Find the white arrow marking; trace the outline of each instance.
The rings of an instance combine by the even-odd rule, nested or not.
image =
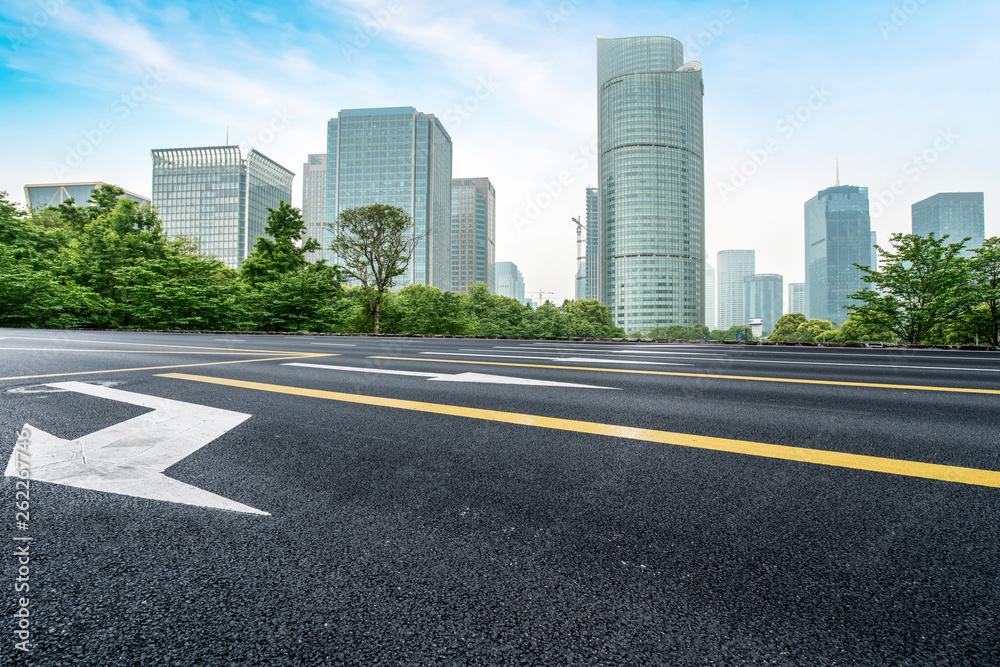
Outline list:
[[[263,515],[269,514],[166,476],[163,471],[248,419],[251,415],[79,382],[62,382],[47,386],[150,408],[151,412],[71,441],[65,440],[26,424],[31,433],[28,449],[30,457],[30,478],[34,480],[142,498]],[[8,462],[5,476],[19,476],[14,452]],[[21,466],[26,462],[22,455]]]
[[[540,386],[552,386],[582,388],[609,389],[619,389],[617,388],[530,379],[508,376],[502,376],[473,373],[447,374],[441,373],[408,371],[325,365],[304,363],[287,363],[281,365],[286,365],[335,370],[420,377],[425,377],[432,381],[455,382],[467,382]]]

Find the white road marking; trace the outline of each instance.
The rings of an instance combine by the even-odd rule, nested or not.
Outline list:
[[[430,381],[455,382],[464,382],[537,386],[553,386],[579,388],[614,389],[618,388],[550,381],[537,380],[517,377],[492,375],[468,372],[456,374],[380,369],[301,363],[284,363],[283,365],[367,373],[397,375],[417,377],[426,377]]]
[[[571,362],[608,363],[616,363],[644,365],[688,366],[693,364],[683,364],[662,362],[642,361],[637,361],[620,359],[589,357],[558,357],[536,356],[509,355],[499,354],[478,354],[454,352],[437,352],[425,351],[418,354],[434,355],[501,358],[510,359],[523,359]]]
[[[215,338],[217,339],[212,339],[217,341],[238,342],[245,342],[245,339],[241,339],[221,338]]]
[[[354,344],[349,344],[329,343],[310,343],[311,345],[334,346],[347,346],[352,347],[357,345]]]
[[[165,469],[183,459],[248,419],[251,415],[79,382],[61,382],[47,386],[153,409],[151,412],[70,441],[62,439],[26,424],[31,433],[28,450],[30,456],[32,480],[149,499],[263,515],[267,513],[163,475]],[[17,476],[16,448],[6,466],[5,476]]]
[[[581,348],[548,347],[526,346],[510,347],[502,346],[494,346],[490,349],[505,350],[512,350],[526,352],[535,351],[539,352],[548,351],[566,351],[578,353],[599,354],[652,354],[675,355],[683,355],[690,356],[694,355],[707,356],[725,356],[721,353],[687,352],[682,350],[670,351],[632,351],[625,349],[611,349],[605,350],[595,349],[591,347]],[[477,351],[480,349],[470,349],[462,348],[461,351]]]

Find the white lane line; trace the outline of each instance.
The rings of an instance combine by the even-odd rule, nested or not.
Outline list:
[[[559,357],[537,356],[527,356],[503,354],[479,354],[452,352],[419,352],[419,354],[452,356],[483,357],[514,359],[527,359],[572,362],[607,363],[616,363],[642,365],[687,366],[694,364],[683,364],[662,362],[642,361],[638,361],[619,359],[588,357]]]
[[[342,346],[353,347],[357,345],[353,344],[330,343],[310,343],[311,345],[332,346]]]
[[[605,350],[595,349],[591,347],[587,348],[565,348],[549,347],[541,348],[533,346],[506,347],[504,346],[494,346],[490,349],[507,350],[512,350],[525,352],[532,351],[542,352],[547,351],[566,351],[578,353],[601,354],[652,354],[675,355],[685,355],[690,356],[694,355],[707,356],[725,356],[721,353],[688,352],[680,350],[672,351],[652,351],[648,352],[636,351],[632,351],[625,349],[613,349]],[[460,351],[478,351],[478,349],[463,349]]]
[[[528,386],[566,387],[577,388],[612,389],[617,388],[580,384],[538,380],[509,376],[490,375],[470,372],[454,374],[366,368],[303,363],[287,363],[282,365],[366,373],[422,377],[428,378],[429,381],[482,383],[493,384],[506,384]]]
[[[153,411],[68,442],[26,423],[23,430],[29,432],[27,451],[30,456],[30,477],[34,480],[128,496],[263,515],[267,513],[166,476],[163,471],[247,420],[252,415],[78,382],[61,382],[46,386],[149,408]],[[5,476],[17,476],[24,463],[16,447],[6,467]]]
[[[239,342],[245,342],[245,339],[220,338],[216,338],[215,341]]]

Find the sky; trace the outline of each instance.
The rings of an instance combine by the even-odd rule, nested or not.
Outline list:
[[[757,273],[782,273],[786,283],[804,281],[803,202],[835,182],[838,160],[842,184],[869,187],[873,226],[883,244],[893,232],[910,232],[910,205],[937,192],[984,191],[987,236],[1000,235],[1000,39],[1000,4],[992,0],[936,0],[804,2],[745,0],[602,2],[590,0],[535,1],[307,0],[291,3],[214,0],[151,3],[60,0],[3,0],[0,13],[0,188],[22,204],[24,184],[101,180],[147,196],[151,193],[151,149],[211,145],[231,143],[255,148],[296,173],[292,204],[301,205],[302,165],[309,153],[325,152],[327,120],[341,109],[408,105],[440,117],[453,140],[453,177],[490,177],[497,192],[496,258],[518,264],[528,289],[556,302],[573,297],[576,250],[574,217],[585,214],[585,188],[597,184],[596,36],[664,35],[680,39],[687,59],[703,63],[707,258],[713,266],[719,249],[754,248]]]

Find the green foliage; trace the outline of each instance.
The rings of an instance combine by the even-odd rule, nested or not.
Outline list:
[[[973,255],[968,262],[972,291],[971,300],[975,304],[965,315],[964,320],[967,324],[965,338],[972,343],[977,335],[980,341],[993,346],[1000,346],[1000,237],[992,237],[985,240],[981,247],[973,250]]]
[[[277,209],[268,209],[269,215],[264,231],[267,236],[256,238],[254,249],[243,262],[240,269],[244,278],[252,284],[258,285],[266,281],[278,279],[288,273],[303,270],[308,263],[305,254],[321,249],[319,242],[312,238],[302,241],[307,229],[299,210],[282,201]]]
[[[711,332],[708,338],[710,340],[736,340],[751,341],[755,340],[751,330],[748,326],[735,325],[726,330],[715,330]]]
[[[800,324],[796,330],[791,340],[801,342],[833,342],[834,336],[832,333],[834,328],[832,322],[827,320],[815,319],[811,319]]]
[[[432,286],[420,285],[409,285],[399,292],[397,302],[401,314],[394,326],[396,332],[408,334],[467,335],[474,331],[474,321],[463,306],[462,296],[451,292],[444,292]]]
[[[932,232],[927,238],[911,234],[893,234],[890,239],[892,251],[878,247],[880,270],[875,270],[855,264],[864,273],[862,280],[875,288],[868,287],[848,296],[861,303],[851,307],[860,322],[873,329],[889,329],[898,337],[910,343],[930,343],[941,342],[945,339],[944,325],[975,305],[975,291],[969,289],[970,278],[968,263],[960,254],[965,242],[945,244],[947,236],[937,239]]]
[[[861,321],[853,312],[847,321],[842,324],[839,330],[835,331],[833,337],[828,336],[827,341],[832,341],[844,343],[872,341],[888,342],[892,342],[896,339],[894,335],[889,329],[875,329]]]
[[[792,341],[799,327],[806,322],[805,316],[800,313],[789,313],[781,316],[776,323],[774,329],[767,339],[770,341],[776,341],[787,342]]]

